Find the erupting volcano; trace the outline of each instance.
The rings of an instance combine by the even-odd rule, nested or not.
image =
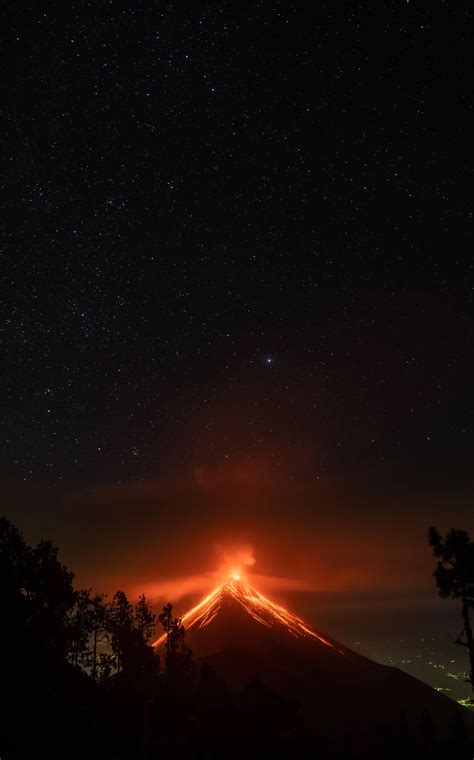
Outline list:
[[[310,724],[316,713],[321,723],[336,731],[343,714],[346,728],[351,724],[354,729],[369,716],[387,725],[403,712],[418,720],[424,709],[429,710],[442,732],[447,731],[457,704],[421,682],[395,668],[375,663],[313,628],[299,617],[269,599],[250,585],[243,570],[227,571],[213,591],[181,617],[186,639],[197,661],[208,662],[225,681],[230,692],[238,694],[250,683],[257,681],[284,697],[296,700],[301,704],[302,719]],[[153,643],[159,650],[167,638],[164,634]]]
[[[240,611],[247,614],[255,621],[276,633],[284,631],[297,638],[312,637],[317,639],[329,647],[334,646],[331,642],[314,631],[298,617],[292,614],[284,608],[272,602],[245,582],[238,571],[234,571],[206,597],[182,617],[181,621],[187,631],[191,631],[204,628],[211,624],[220,615],[228,613],[234,608],[236,612]],[[165,633],[155,642],[155,646],[159,646],[165,640]]]

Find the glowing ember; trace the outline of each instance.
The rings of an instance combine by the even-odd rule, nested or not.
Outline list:
[[[317,639],[329,647],[334,648],[332,643],[314,631],[300,618],[265,597],[242,580],[240,570],[231,570],[227,575],[226,579],[198,604],[186,613],[180,620],[186,629],[195,628],[204,628],[212,622],[225,602],[229,600],[236,602],[255,620],[267,628],[271,628],[278,625],[283,625],[291,635],[297,638],[312,637]],[[158,646],[164,642],[167,634],[163,634],[154,642],[154,646]]]

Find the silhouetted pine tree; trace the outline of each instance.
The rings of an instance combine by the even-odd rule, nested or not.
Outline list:
[[[89,598],[88,619],[89,653],[89,662],[91,675],[94,681],[100,680],[101,678],[110,676],[113,668],[113,655],[108,651],[101,651],[100,647],[108,646],[110,642],[108,627],[108,607],[105,601],[107,595],[101,594],[97,594]]]
[[[69,631],[70,641],[69,650],[67,655],[70,662],[76,667],[80,667],[87,670],[90,664],[89,638],[90,622],[90,590],[80,590],[75,593],[75,602],[73,607],[69,614]]]
[[[167,688],[175,693],[186,694],[191,693],[194,677],[194,665],[192,651],[185,641],[185,630],[180,618],[173,618],[171,602],[163,608],[162,613],[158,616],[166,635],[165,649],[166,681]]]
[[[110,635],[110,643],[112,652],[115,658],[115,664],[116,670],[119,674],[126,667],[133,644],[133,608],[124,592],[119,589],[115,594],[109,607],[108,614],[107,624]]]
[[[142,638],[144,643],[148,644],[153,637],[156,625],[156,615],[152,612],[151,608],[144,595],[140,595],[137,603],[134,609],[134,625],[139,632]]]

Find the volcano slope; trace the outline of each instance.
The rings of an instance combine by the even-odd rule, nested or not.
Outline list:
[[[324,634],[314,630],[302,620],[268,599],[243,581],[229,577],[200,603],[182,617],[187,642],[191,647],[196,659],[209,663],[226,683],[231,694],[238,695],[249,683],[259,682],[281,696],[298,702],[303,725],[318,734],[332,734],[342,729],[349,735],[377,726],[379,730],[406,721],[416,732],[424,721],[431,724],[439,737],[448,737],[461,715],[469,733],[473,733],[474,717],[452,700],[398,669],[378,664],[358,654]],[[161,647],[165,641],[163,635],[154,645]]]

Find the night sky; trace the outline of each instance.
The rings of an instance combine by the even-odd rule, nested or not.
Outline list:
[[[9,2],[1,13],[2,128],[0,469],[3,509],[30,539],[53,538],[80,579],[103,587],[211,567],[216,543],[237,541],[253,547],[261,571],[301,577],[329,589],[426,587],[435,594],[426,533],[428,526],[473,528],[473,181],[472,10],[471,3],[415,2],[341,3],[233,2],[52,2]]]

